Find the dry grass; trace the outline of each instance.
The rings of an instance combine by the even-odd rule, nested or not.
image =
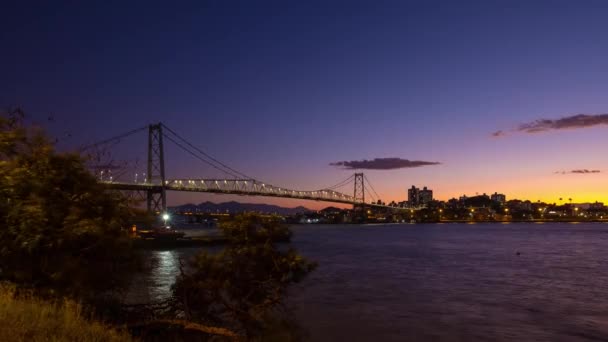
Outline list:
[[[80,306],[74,302],[68,301],[57,303],[45,301],[28,296],[20,296],[16,299],[14,289],[10,286],[0,284],[0,341],[10,342],[15,341],[31,342],[42,341],[80,341],[84,342],[93,341],[134,341],[126,330],[117,330],[106,325],[86,319],[83,314]]]

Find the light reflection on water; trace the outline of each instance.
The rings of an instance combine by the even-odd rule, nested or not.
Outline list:
[[[128,302],[133,303],[145,303],[153,301],[160,301],[169,298],[171,291],[171,287],[175,281],[176,276],[179,274],[180,258],[188,257],[190,255],[194,255],[197,249],[187,248],[189,249],[169,250],[156,250],[144,252],[144,259],[146,263],[147,273],[138,275],[134,281],[131,287],[128,298]]]
[[[436,224],[423,225],[327,226],[294,226],[294,244],[302,254],[318,262],[320,266],[304,282],[293,287],[290,298],[299,321],[310,334],[310,339],[315,341],[424,340],[458,341],[480,340],[495,341],[519,340],[567,341],[608,340],[608,225],[598,224],[506,224]],[[153,299],[166,298],[179,269],[178,258],[193,255],[196,249],[149,252],[155,266],[138,291]]]
[[[150,289],[150,295],[154,298],[161,297],[167,294],[171,290],[171,286],[174,282],[175,277],[179,271],[179,256],[175,250],[168,251],[159,251],[154,255],[157,259],[157,266],[154,273],[152,275],[152,282],[156,285]]]

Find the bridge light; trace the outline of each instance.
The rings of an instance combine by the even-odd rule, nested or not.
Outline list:
[[[162,219],[164,220],[164,224],[166,228],[167,227],[167,223],[170,218],[169,214],[168,213],[165,213],[162,215]]]

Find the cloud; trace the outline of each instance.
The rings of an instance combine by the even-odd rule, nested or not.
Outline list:
[[[406,159],[396,158],[376,158],[372,160],[346,161],[341,161],[328,164],[334,166],[336,166],[351,170],[356,169],[387,170],[405,168],[412,168],[430,165],[436,165],[440,164],[439,162],[417,161],[411,161]]]
[[[577,170],[565,171],[556,171],[555,174],[592,174],[599,173],[602,171],[598,170],[579,169],[575,169]]]
[[[578,114],[570,116],[564,117],[557,119],[540,119],[527,123],[521,124],[509,132],[514,133],[523,133],[532,134],[557,130],[576,129],[585,128],[603,125],[608,125],[608,114]],[[507,133],[501,130],[500,130],[490,134],[494,137],[501,137],[507,135]]]

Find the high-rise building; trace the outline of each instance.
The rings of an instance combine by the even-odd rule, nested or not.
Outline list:
[[[506,197],[504,194],[500,194],[496,192],[495,193],[491,195],[491,200],[499,203],[504,204],[506,201]]]
[[[414,206],[419,204],[419,193],[420,189],[416,188],[413,184],[412,186],[409,190],[408,188],[408,201],[407,201],[410,206]]]
[[[433,200],[433,191],[425,187],[422,189],[417,188],[413,185],[408,191],[408,204],[411,206],[423,205],[427,204]]]
[[[425,205],[432,201],[433,201],[433,191],[424,187],[423,189],[419,191],[419,200],[420,204],[424,204]]]

